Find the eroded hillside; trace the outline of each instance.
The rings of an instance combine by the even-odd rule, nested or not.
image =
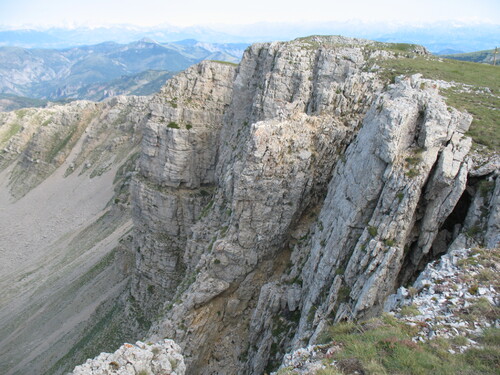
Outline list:
[[[117,299],[127,288],[134,261],[128,244],[132,227],[128,185],[130,181],[141,137],[140,126],[147,113],[146,99],[138,97],[122,98],[118,97],[104,103],[77,102],[64,106],[55,106],[44,109],[29,109],[0,114],[1,159],[0,218],[0,291],[0,340],[1,344],[0,361],[6,373],[43,373],[89,334],[92,326],[109,316],[119,317],[115,312],[123,305]],[[109,345],[113,340],[101,340]]]

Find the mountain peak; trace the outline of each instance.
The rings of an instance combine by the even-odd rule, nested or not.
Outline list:
[[[142,43],[158,44],[158,42],[150,38],[146,37],[143,38],[138,41]]]

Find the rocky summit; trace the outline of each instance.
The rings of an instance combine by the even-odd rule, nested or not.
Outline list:
[[[63,373],[89,358],[97,358],[75,368],[73,374],[163,374],[263,374],[279,369],[285,353],[315,344],[332,323],[371,319],[386,310],[413,303],[430,315],[426,302],[401,302],[409,293],[407,288],[419,277],[415,288],[436,294],[435,282],[452,276],[428,276],[420,271],[450,250],[481,248],[482,252],[499,247],[500,235],[500,156],[495,145],[482,146],[469,136],[477,129],[471,114],[454,108],[443,95],[460,82],[449,83],[407,70],[400,74],[397,64],[438,64],[423,47],[330,36],[301,38],[293,41],[255,44],[246,50],[240,65],[211,61],[200,62],[169,80],[159,93],[150,97],[120,97],[99,103],[79,102],[50,108],[0,114],[1,161],[4,179],[2,194],[12,197],[1,206],[8,213],[57,186],[73,183],[75,192],[87,193],[86,180],[108,192],[104,203],[96,191],[87,201],[95,206],[81,221],[51,237],[51,246],[35,250],[26,233],[26,256],[45,260],[50,270],[51,253],[59,256],[58,278],[46,283],[46,270],[23,270],[15,258],[17,282],[26,297],[22,303],[7,296],[0,311],[0,345],[29,345],[41,339],[30,320],[49,314],[59,319],[74,315],[63,308],[75,304],[64,284],[88,297],[77,310],[88,313],[70,321],[28,358],[22,358],[13,347],[0,360],[8,374],[37,373]],[[476,287],[490,305],[498,304],[498,284]],[[41,290],[59,303],[60,309],[28,298]],[[106,274],[108,282],[96,288],[95,281]],[[77,256],[77,252],[93,254],[93,260]],[[7,231],[14,225],[0,215]],[[15,334],[27,321],[23,338]],[[493,95],[498,104],[498,88],[483,95]],[[16,321],[12,311],[23,312]]]

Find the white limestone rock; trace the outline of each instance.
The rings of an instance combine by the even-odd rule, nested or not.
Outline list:
[[[124,344],[118,350],[113,353],[102,353],[96,358],[87,360],[84,364],[76,367],[71,374],[74,375],[146,375],[184,375],[186,370],[183,357],[181,353],[181,348],[172,340],[166,339],[154,344],[147,344],[139,341],[134,344]]]

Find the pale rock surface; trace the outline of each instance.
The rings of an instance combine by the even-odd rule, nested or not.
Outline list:
[[[303,287],[303,311],[309,312],[314,306],[313,321],[303,314],[295,340],[302,340],[311,324],[317,334],[321,327],[320,321],[331,314],[337,319],[370,316],[380,309],[383,302],[397,284],[400,272],[412,272],[429,249],[436,234],[434,229],[441,225],[456,203],[465,187],[467,163],[464,159],[471,142],[457,130],[466,131],[463,122],[470,122],[470,117],[453,110],[450,114],[445,103],[434,90],[421,90],[426,82],[416,75],[397,83],[379,98],[368,113],[356,141],[346,150],[346,162],[338,165],[329,186],[329,193],[318,219],[323,230],[318,230],[313,237],[311,253],[302,271]],[[432,170],[438,168],[444,171],[436,177],[427,182]],[[424,212],[416,211],[421,199],[426,201]],[[404,252],[405,245],[411,248],[409,254]],[[426,184],[434,186],[426,191]],[[449,141],[453,148],[445,147]],[[417,240],[414,233],[420,233]]]
[[[465,188],[469,165],[465,157],[472,143],[463,134],[470,124],[471,116],[449,109],[434,84],[417,75],[400,79],[385,91],[375,72],[365,71],[365,63],[374,53],[373,42],[331,37],[313,37],[286,43],[255,44],[246,51],[235,78],[231,100],[222,120],[210,201],[201,210],[199,219],[186,226],[173,226],[179,219],[165,223],[164,229],[177,250],[164,249],[150,259],[170,258],[168,269],[180,276],[170,284],[171,292],[164,307],[165,318],[154,325],[150,333],[153,339],[167,336],[175,339],[185,350],[188,367],[195,373],[236,373],[243,365],[249,373],[263,373],[267,363],[280,359],[276,347],[300,345],[317,335],[329,315],[337,318],[369,316],[381,310],[384,301],[400,280],[411,276],[432,248],[438,230],[455,206]],[[168,188],[178,187],[173,194],[178,195],[197,186],[195,179],[183,176],[171,164],[181,148],[179,141],[166,143],[162,152],[154,151],[151,141],[145,144],[145,158],[158,154],[158,165],[168,167],[175,179],[164,178],[159,168],[147,178]],[[186,131],[181,129],[166,129],[171,140],[180,139]],[[213,172],[209,162],[204,170],[194,173],[200,181]],[[383,51],[384,58],[392,58],[392,51]],[[146,221],[139,231],[147,233]],[[179,227],[188,229],[179,235]],[[139,202],[136,209],[145,209]]]
[[[387,296],[403,281],[409,279],[429,258],[442,250],[440,229],[463,195],[471,165],[466,157],[472,141],[463,135],[472,118],[448,107],[438,92],[437,85],[417,75],[399,79],[386,90],[374,70],[366,69],[370,57],[392,58],[394,53],[373,42],[333,37],[311,37],[287,43],[256,44],[248,48],[238,69],[206,62],[174,78],[151,103],[151,116],[144,131],[139,174],[135,177],[133,187],[137,270],[132,291],[149,320],[161,315],[149,333],[152,340],[171,336],[182,346],[192,373],[235,373],[244,368],[250,373],[264,373],[266,364],[278,361],[281,347],[298,346],[314,339],[330,316],[336,319],[370,316],[380,311]]]
[[[147,344],[139,341],[134,344],[124,344],[113,353],[102,353],[96,358],[87,360],[84,364],[76,367],[71,374],[76,375],[147,375],[184,375],[186,370],[180,347],[174,342],[168,339],[152,344]]]
[[[205,61],[172,78],[150,102],[151,116],[145,125],[139,164],[139,173],[134,177],[132,185],[133,218],[136,229],[135,244],[137,252],[137,264],[131,294],[141,303],[144,314],[149,320],[156,318],[158,306],[172,297],[187,268],[183,257],[187,239],[191,234],[191,227],[199,218],[213,193],[214,175],[218,140],[224,111],[230,102],[235,70],[234,66],[222,63]]]

